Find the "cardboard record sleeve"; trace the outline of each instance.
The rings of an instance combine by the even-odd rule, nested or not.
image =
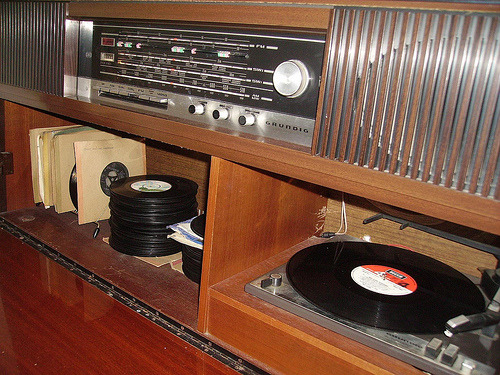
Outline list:
[[[144,143],[131,139],[119,138],[109,140],[74,142],[74,148],[76,164],[78,213],[78,222],[81,224],[108,219],[110,215],[109,204],[109,187],[115,180],[132,176],[146,174],[146,159]]]
[[[32,175],[33,195],[35,203],[43,202],[45,206],[49,206],[53,204],[52,183],[52,164],[51,160],[52,150],[51,143],[53,136],[59,132],[80,127],[80,125],[72,125],[68,126],[62,126],[38,128],[29,130],[30,146],[31,169]]]
[[[54,195],[54,205],[56,212],[61,213],[71,211],[76,209],[71,199],[70,190],[70,180],[72,171],[75,165],[75,158],[74,143],[81,141],[88,141],[112,139],[120,138],[113,134],[97,130],[90,127],[83,126],[78,128],[73,128],[62,131],[55,134],[53,139],[54,159],[54,173],[53,177]]]

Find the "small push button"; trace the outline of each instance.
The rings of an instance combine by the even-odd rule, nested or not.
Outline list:
[[[250,113],[246,113],[246,114],[240,116],[238,120],[238,123],[242,126],[253,126],[256,120],[255,115],[254,115]]]
[[[443,342],[439,339],[438,338],[434,338],[426,345],[425,350],[425,356],[426,356],[433,359],[437,358],[441,350]]]
[[[212,114],[213,118],[217,120],[225,120],[229,118],[229,110],[226,108],[221,107],[221,108],[214,110]]]
[[[453,365],[458,355],[460,349],[457,345],[449,344],[447,348],[445,349],[441,358],[441,362],[446,365],[451,366]]]

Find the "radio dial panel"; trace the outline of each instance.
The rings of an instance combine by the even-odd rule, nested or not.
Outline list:
[[[273,139],[311,148],[317,107],[326,33],[300,30],[292,31],[235,27],[137,23],[125,21],[99,20],[92,23],[92,52],[81,56],[92,56],[90,100],[105,104],[168,118],[185,119],[217,131],[221,127],[235,135],[249,134],[264,142]]]

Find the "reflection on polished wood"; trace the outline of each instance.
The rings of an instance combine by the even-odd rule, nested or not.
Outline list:
[[[167,331],[149,321],[6,232],[0,229],[0,373],[7,374],[202,374],[212,375],[236,373],[231,369]]]
[[[95,224],[78,225],[76,216],[72,213],[57,214],[53,208],[33,207],[4,213],[0,215],[19,229],[24,231],[69,259],[134,297],[176,321],[192,329],[197,326],[198,295],[198,285],[190,280],[181,273],[173,270],[168,264],[157,267],[135,257],[118,252],[104,242],[104,238],[110,236],[110,229],[107,221],[100,221],[100,231],[97,237],[93,238]]]

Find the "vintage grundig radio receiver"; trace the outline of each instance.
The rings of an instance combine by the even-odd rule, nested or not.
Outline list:
[[[318,32],[236,27],[133,23],[100,20],[84,22],[80,34],[80,47],[79,78],[90,78],[87,88],[78,87],[79,94],[89,97],[94,102],[158,116],[179,119],[236,135],[247,135],[260,141],[273,140],[284,141],[296,145],[310,147],[314,128],[325,43],[325,34]]]

